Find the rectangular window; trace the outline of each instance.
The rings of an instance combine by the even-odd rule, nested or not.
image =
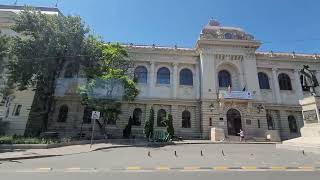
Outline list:
[[[14,115],[17,116],[21,115],[20,114],[20,110],[21,112],[22,105],[18,105],[16,108]]]
[[[209,118],[209,126],[212,126],[212,118]]]
[[[260,120],[259,119],[257,120],[258,124],[258,128],[260,128]]]
[[[8,109],[7,107],[5,118],[8,118],[10,111],[10,106],[8,106]]]
[[[11,114],[11,116],[14,116],[15,114],[17,104],[15,104]]]

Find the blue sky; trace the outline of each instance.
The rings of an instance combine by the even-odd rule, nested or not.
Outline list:
[[[314,0],[60,0],[59,7],[63,14],[68,15],[77,15],[81,16],[94,32],[102,36],[105,41],[116,41],[124,43],[145,44],[153,44],[168,46],[173,46],[176,44],[180,47],[194,47],[200,31],[203,26],[207,24],[211,16],[225,26],[231,26],[243,28],[247,32],[253,35],[263,43],[259,50],[262,51],[287,52],[320,53],[320,1]],[[18,5],[28,4],[38,6],[54,6],[56,0],[18,0]],[[13,4],[14,0],[0,0],[0,4]]]

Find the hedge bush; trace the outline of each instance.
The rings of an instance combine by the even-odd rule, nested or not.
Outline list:
[[[0,144],[51,144],[64,142],[68,142],[71,140],[69,139],[59,139],[61,140],[53,139],[49,139],[37,137],[31,137],[17,136],[13,135],[15,136],[0,136]]]

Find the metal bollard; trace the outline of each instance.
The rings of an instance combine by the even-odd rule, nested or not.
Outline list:
[[[222,151],[222,155],[225,156],[223,149]]]
[[[174,154],[177,158],[177,153],[178,152],[174,151]]]
[[[305,151],[303,150],[302,149],[302,154],[305,155]]]
[[[201,156],[203,156],[203,151],[201,149]]]
[[[150,151],[148,151],[148,156],[151,157]]]

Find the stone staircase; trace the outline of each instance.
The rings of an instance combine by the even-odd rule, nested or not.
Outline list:
[[[267,142],[265,138],[263,137],[246,137],[245,140],[245,142]],[[227,142],[240,142],[240,137],[238,136],[227,136],[225,140]]]
[[[285,141],[282,142],[282,144],[277,144],[276,147],[282,149],[286,149],[300,151],[305,151],[320,154],[320,137],[300,137],[298,138],[292,139]]]

